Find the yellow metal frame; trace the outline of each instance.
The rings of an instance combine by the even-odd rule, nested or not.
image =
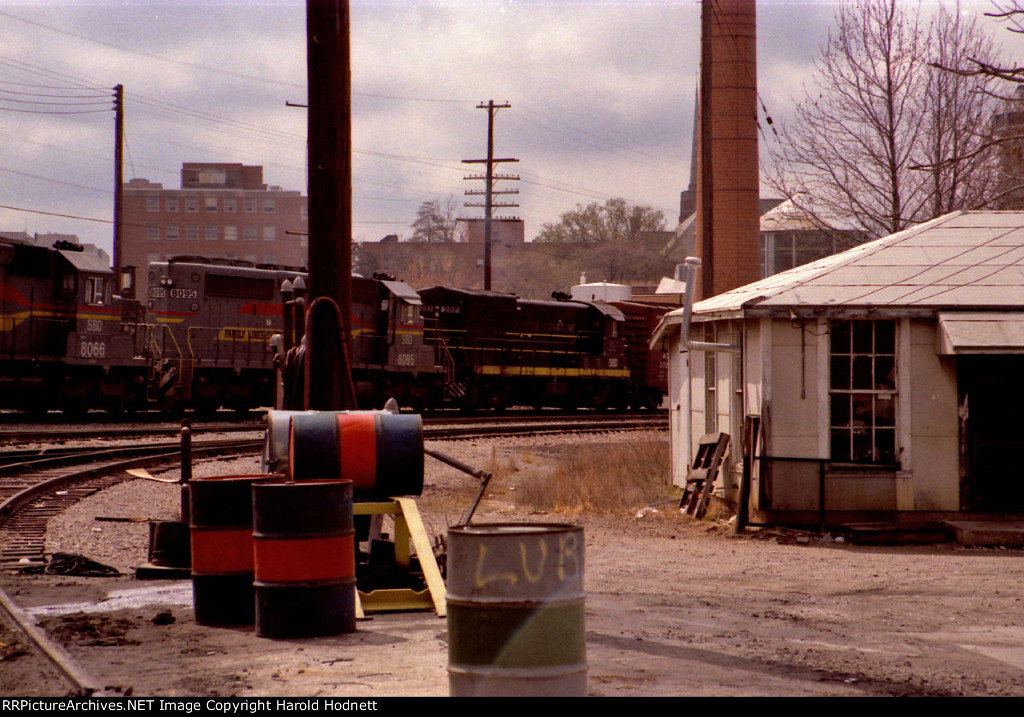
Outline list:
[[[356,615],[360,620],[369,612],[420,610],[434,610],[438,617],[446,617],[445,584],[434,557],[433,550],[415,502],[412,498],[393,498],[388,502],[354,503],[353,508],[354,515],[392,515],[395,525],[394,538],[396,563],[407,570],[411,563],[411,548],[414,547],[428,588],[418,591],[410,589],[381,589],[368,592],[356,591]]]

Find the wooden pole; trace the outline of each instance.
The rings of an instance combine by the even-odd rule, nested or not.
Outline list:
[[[352,210],[351,141],[351,82],[349,28],[349,5],[347,0],[307,0],[308,148],[309,243],[308,250],[310,302],[322,297],[333,299],[340,313],[345,356],[351,356],[351,337],[349,324],[352,316],[351,285]],[[354,397],[343,386],[340,409],[354,408]],[[350,376],[351,368],[348,364],[335,368],[339,375]],[[342,384],[351,387],[351,378]]]

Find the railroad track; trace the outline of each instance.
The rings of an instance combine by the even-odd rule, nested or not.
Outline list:
[[[0,569],[42,561],[46,526],[49,519],[93,493],[128,479],[128,469],[160,466],[169,467],[180,461],[181,447],[178,441],[119,445],[66,446],[4,451],[0,456]],[[429,440],[466,440],[490,437],[575,433],[595,433],[629,430],[658,430],[668,426],[665,414],[631,415],[572,415],[567,417],[533,416],[505,416],[470,419],[429,418],[425,422],[425,437]],[[192,439],[192,456],[197,459],[259,452],[263,445],[263,438]],[[252,431],[259,426],[248,423],[217,426],[219,432]],[[66,440],[79,434],[65,430],[59,435]],[[158,433],[181,430],[164,426],[155,429]],[[203,429],[213,431],[213,425]]]
[[[180,441],[142,444],[63,447],[4,451],[0,456],[0,569],[23,569],[28,565],[44,565],[45,535],[48,520],[86,497],[129,478],[128,469],[159,466],[167,468],[181,461]],[[425,420],[425,437],[429,440],[455,440],[514,435],[518,436],[560,433],[594,433],[629,430],[656,430],[668,427],[665,413],[652,414],[544,416],[432,417]],[[13,600],[0,589],[0,627],[6,636],[15,636],[45,669],[67,684],[70,695],[103,694],[102,689],[59,645],[55,644]],[[192,439],[190,452],[195,459],[259,452],[263,444],[263,438]],[[180,427],[137,427],[129,432],[105,426],[97,430],[73,431],[60,427],[60,439],[155,435],[180,432]],[[201,431],[224,433],[251,431],[262,427],[249,423],[201,427]],[[54,434],[38,430],[22,440],[46,440]],[[8,439],[15,431],[0,431]]]

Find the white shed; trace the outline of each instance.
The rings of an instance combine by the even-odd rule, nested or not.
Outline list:
[[[689,340],[731,346],[736,350],[687,350],[680,339],[684,310],[668,313],[652,337],[652,345],[665,345],[670,352],[670,399],[673,445],[673,482],[682,483],[700,435],[724,430],[737,441],[745,414],[759,415],[762,429],[748,504],[752,521],[798,525],[907,518],[934,519],[985,513],[1024,513],[1024,258],[1024,212],[957,212],[694,304]],[[739,451],[733,451],[715,489],[719,494],[735,500],[740,470]]]

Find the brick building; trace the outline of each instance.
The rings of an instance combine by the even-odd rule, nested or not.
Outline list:
[[[161,184],[138,178],[124,184],[122,265],[138,267],[139,288],[144,288],[147,263],[178,255],[191,255],[242,260],[258,264],[307,266],[308,198],[300,192],[267,185],[263,182],[263,167],[230,163],[183,163],[180,189],[165,189]]]

